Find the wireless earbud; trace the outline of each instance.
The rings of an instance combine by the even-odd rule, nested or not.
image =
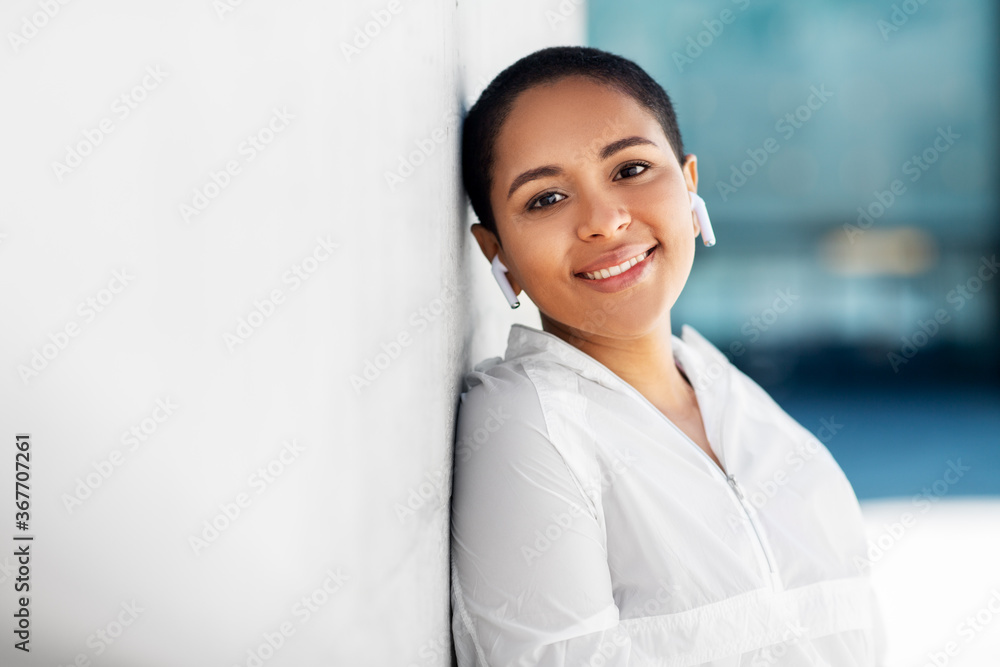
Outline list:
[[[509,281],[506,276],[507,269],[502,262],[497,253],[492,260],[492,272],[511,307],[516,309],[520,305],[516,295]]]
[[[691,198],[691,209],[695,212],[701,228],[701,233],[703,240],[705,246],[710,247],[715,245],[716,241],[713,229],[709,218],[704,200],[698,194],[688,191]]]

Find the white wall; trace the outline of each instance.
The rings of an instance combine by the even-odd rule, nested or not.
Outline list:
[[[16,607],[15,533],[30,536],[30,655],[15,650],[8,630],[0,648],[3,665],[252,665],[261,645],[264,665],[447,665],[450,661],[447,512],[454,417],[461,375],[482,357],[501,354],[512,319],[538,325],[529,301],[512,314],[467,228],[473,221],[460,188],[457,114],[499,69],[542,45],[582,43],[585,12],[571,1],[356,2],[213,0],[163,2],[16,0],[0,8],[0,120],[0,309],[0,441],[0,601],[9,624]],[[15,436],[31,433],[29,530],[14,529]],[[370,384],[355,390],[350,379],[402,335],[406,343]],[[349,59],[340,47],[373,20],[373,11],[387,24]],[[421,145],[433,150],[412,173],[390,187],[385,178]],[[411,513],[400,513],[410,494],[431,496]],[[87,155],[66,161],[71,145]],[[264,635],[281,645],[271,656]]]

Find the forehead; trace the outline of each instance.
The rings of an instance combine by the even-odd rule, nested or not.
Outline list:
[[[525,169],[550,164],[597,160],[601,149],[610,142],[634,134],[653,140],[665,153],[670,151],[669,143],[654,115],[627,94],[587,77],[570,76],[551,83],[539,84],[521,93],[515,100],[496,141],[494,186],[503,186]]]

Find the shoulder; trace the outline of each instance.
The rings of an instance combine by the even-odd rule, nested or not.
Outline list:
[[[498,356],[479,363],[463,379],[463,391],[461,392],[456,433],[456,463],[465,463],[491,440],[508,439],[517,431],[522,439],[526,431],[535,430],[539,439],[544,439],[548,435],[537,389],[520,362],[503,362]]]
[[[582,417],[585,408],[579,385],[579,375],[569,368],[541,355],[531,355],[504,361],[498,356],[482,361],[464,376],[459,408],[459,435],[469,435],[488,419],[495,423],[512,424],[516,428],[530,427],[549,439],[556,439],[565,419]]]
[[[461,496],[464,489],[488,487],[506,478],[509,491],[524,481],[548,485],[567,485],[580,491],[591,486],[589,480],[597,472],[594,446],[585,414],[585,400],[578,388],[576,375],[572,371],[542,357],[525,357],[504,361],[495,357],[479,363],[464,376],[455,435],[454,480],[456,495]]]

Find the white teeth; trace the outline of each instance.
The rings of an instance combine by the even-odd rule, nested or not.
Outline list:
[[[649,250],[639,255],[616,266],[611,267],[608,269],[602,269],[596,272],[583,274],[587,279],[594,280],[605,279],[619,274],[626,271],[645,259],[649,255]]]

